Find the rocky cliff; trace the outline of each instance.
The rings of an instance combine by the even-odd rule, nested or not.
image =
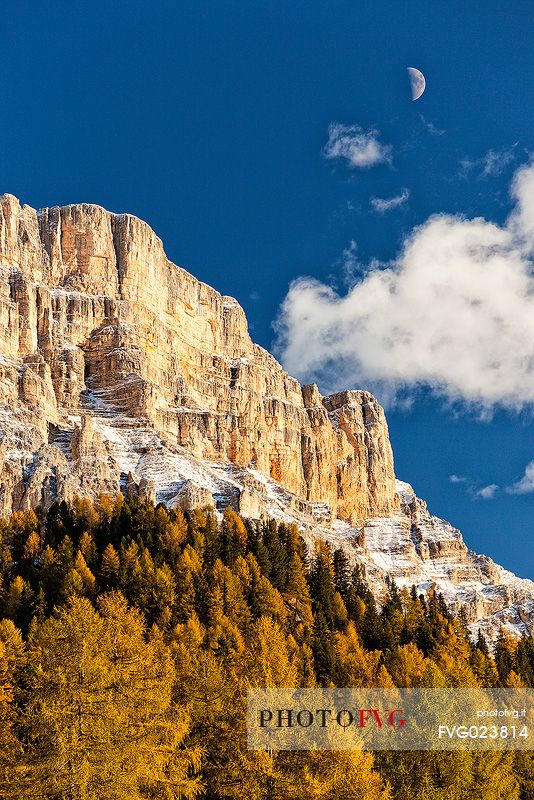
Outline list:
[[[397,487],[384,412],[372,395],[363,391],[349,391],[322,398],[316,386],[300,386],[269,353],[251,341],[243,311],[235,300],[220,294],[168,260],[161,242],[148,225],[130,215],[114,215],[97,206],[84,204],[36,211],[5,194],[0,201],[0,515],[40,505],[46,509],[55,499],[125,490],[186,506],[209,502],[221,507],[229,503],[247,517],[287,514],[308,531],[319,528],[324,538],[340,538],[380,588],[387,572],[428,589],[434,580],[456,586],[466,579],[484,586],[502,585],[503,578],[491,561],[473,561],[459,536],[425,537],[420,513]],[[527,607],[533,585],[518,581],[517,587],[488,600],[482,589],[471,604],[473,621],[521,605],[523,618],[512,623],[517,628],[532,623]]]
[[[40,497],[42,469],[48,464],[65,494],[79,490],[118,488],[119,477],[98,453],[98,469],[87,484],[86,463],[78,469],[79,453],[74,452],[72,416],[99,411],[164,432],[167,446],[185,448],[197,457],[254,467],[309,503],[327,503],[333,514],[352,522],[372,514],[387,514],[397,507],[392,456],[383,410],[369,393],[351,391],[322,399],[315,386],[301,387],[270,354],[251,341],[243,311],[234,299],[223,296],[167,260],[160,240],[146,224],[129,215],[114,215],[92,204],[34,211],[7,194],[0,199],[0,313],[5,333],[0,342],[2,361],[2,400],[28,430],[5,436],[2,446],[7,489],[2,496],[1,513],[39,501],[48,503],[56,490],[50,482]],[[83,433],[75,435],[84,455],[100,445],[97,433],[86,422]],[[60,443],[74,464],[67,469],[48,446]],[[18,451],[31,452],[33,468],[31,476],[22,459],[9,457]]]

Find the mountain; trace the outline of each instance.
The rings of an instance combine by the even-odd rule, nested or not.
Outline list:
[[[161,242],[149,226],[132,215],[114,215],[97,206],[82,204],[36,211],[5,194],[0,203],[0,516],[80,495],[122,491],[188,508],[209,503],[221,509],[229,504],[247,518],[272,517],[296,521],[310,545],[317,536],[345,548],[354,562],[359,562],[376,594],[384,593],[388,580],[427,591],[435,587],[456,612],[462,606],[475,634],[479,626],[492,641],[502,624],[517,634],[534,629],[534,582],[520,579],[466,547],[459,531],[431,514],[409,486],[396,480],[386,418],[377,400],[366,391],[344,391],[323,398],[315,385],[302,386],[284,370],[274,357],[251,340],[243,310],[233,298],[223,296],[168,260]]]

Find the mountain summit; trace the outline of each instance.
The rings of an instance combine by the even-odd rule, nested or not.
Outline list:
[[[161,242],[149,226],[132,215],[115,215],[95,205],[81,204],[35,211],[8,194],[0,197],[0,508],[1,515],[83,495],[123,491],[187,508],[212,503],[218,510],[230,505],[246,518],[274,517],[295,520],[310,543],[318,537],[344,547],[379,594],[391,577],[400,585],[416,585],[422,593],[435,587],[456,612],[463,605],[469,622],[494,640],[502,624],[517,633],[534,630],[534,583],[517,578],[491,561],[468,550],[457,529],[431,515],[407,484],[396,481],[386,420],[382,407],[368,391],[346,391],[323,397],[314,385],[300,386],[267,351],[251,341],[243,310],[233,298],[223,296],[168,260]]]

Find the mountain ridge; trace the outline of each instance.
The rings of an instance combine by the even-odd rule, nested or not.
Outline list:
[[[296,520],[307,536],[343,541],[354,560],[361,564],[379,594],[388,575],[404,585],[410,580],[424,591],[437,587],[452,606],[465,603],[471,625],[480,625],[492,640],[501,623],[517,633],[534,630],[534,584],[509,574],[486,557],[471,554],[454,528],[430,515],[412,491],[397,485],[385,414],[373,395],[363,390],[348,390],[323,398],[315,385],[300,386],[265,349],[250,340],[245,314],[235,299],[222,295],[167,259],[161,241],[147,224],[129,214],[113,214],[94,204],[77,204],[34,211],[11,195],[0,196],[0,319],[5,333],[0,338],[0,511],[3,515],[75,496],[127,491],[172,505],[231,504],[241,515],[253,518],[280,513]],[[384,541],[396,558],[385,559]]]

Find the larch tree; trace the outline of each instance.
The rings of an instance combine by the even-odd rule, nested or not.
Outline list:
[[[391,794],[378,772],[374,770],[373,754],[357,749],[352,750],[337,750],[281,751],[275,756],[276,778],[272,793],[264,796],[279,800],[297,800],[303,796],[312,800],[385,800],[391,800]]]
[[[16,715],[13,705],[15,683],[14,664],[10,661],[5,643],[0,636],[0,798],[7,800],[15,800],[19,795],[25,779],[25,767],[22,757],[23,750],[22,745],[15,733]]]
[[[376,685],[375,682],[380,665],[381,651],[366,651],[363,647],[355,626],[353,622],[349,622],[345,633],[336,633],[334,639],[334,648],[336,653],[334,678],[336,686],[356,688]]]
[[[149,777],[153,784],[169,780],[169,746],[176,747],[169,720],[174,672],[169,655],[160,645],[146,641],[144,626],[140,614],[128,608],[123,597],[116,593],[103,598],[99,614],[85,598],[75,598],[35,630],[30,643],[29,697],[25,714],[26,733],[38,758],[34,764],[33,797],[59,795],[70,800],[132,800],[141,796],[141,786]],[[177,732],[181,741],[186,731],[180,727]]]
[[[291,652],[287,639],[279,626],[271,617],[260,617],[255,623],[251,638],[251,643],[249,649],[250,657],[247,670],[247,677],[251,686],[266,687],[297,687],[298,677],[295,654]]]

